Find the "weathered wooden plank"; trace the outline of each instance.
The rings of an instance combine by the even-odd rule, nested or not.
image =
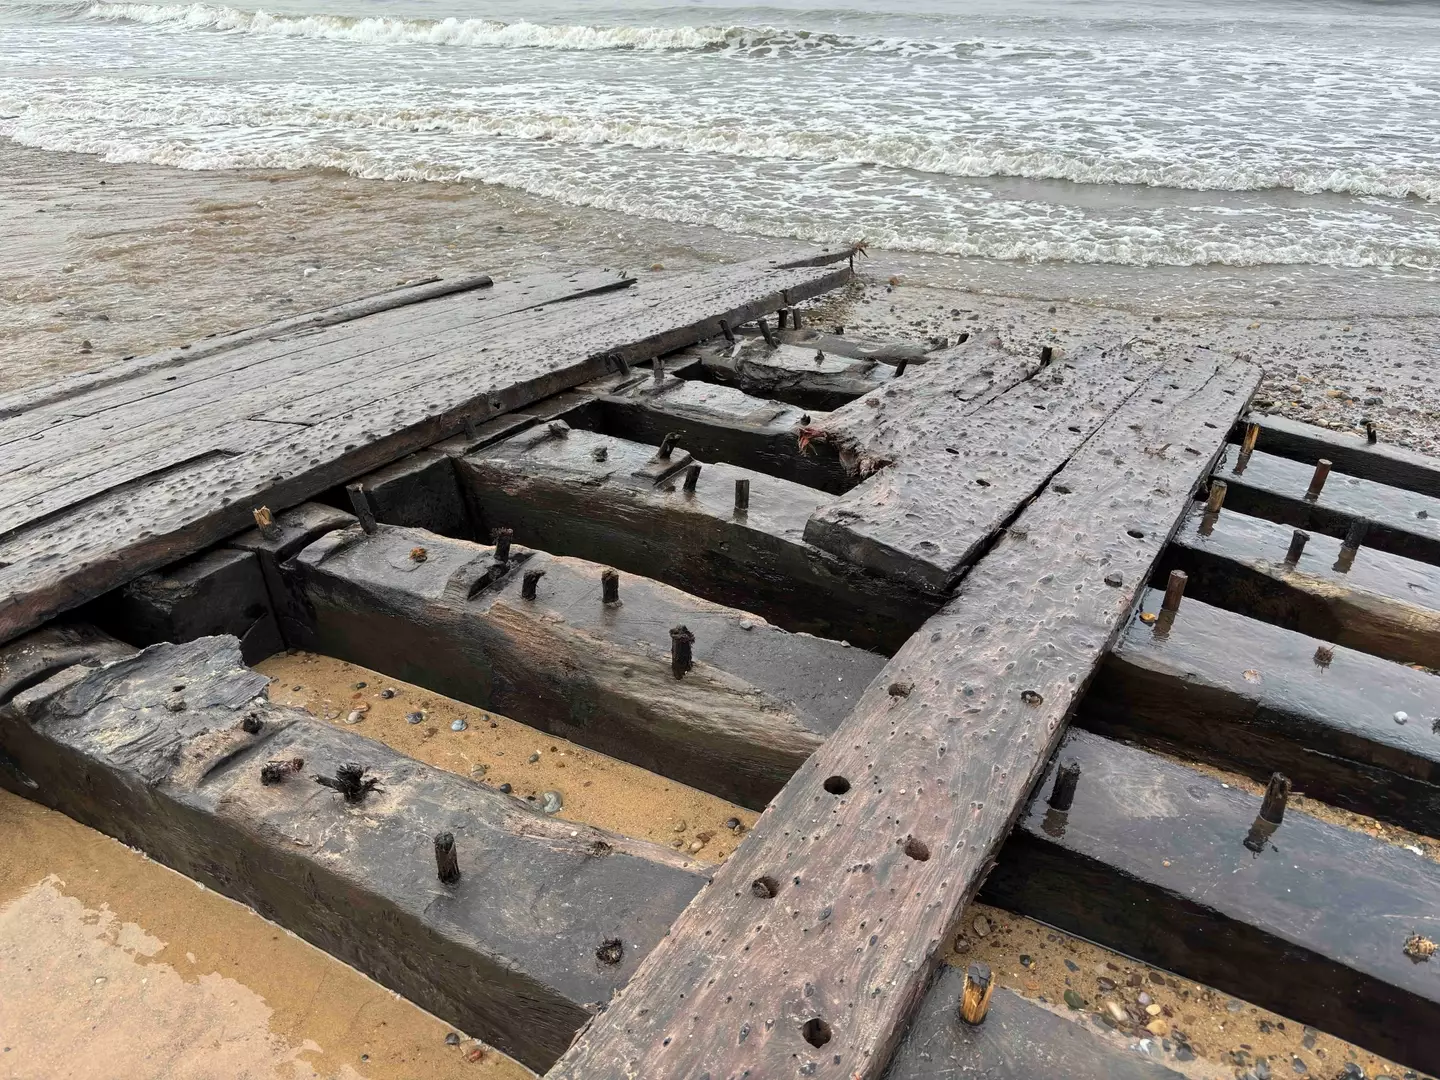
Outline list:
[[[887,1080],[1034,1080],[1039,1077],[1073,1080],[1180,1080],[1180,1074],[1103,1034],[1002,987],[994,991],[984,1023],[973,1026],[959,1020],[957,1007],[964,981],[963,972],[946,966],[929,989],[885,1076]]]
[[[244,903],[471,1034],[484,1038],[534,1068],[543,1069],[566,1047],[575,1030],[627,977],[704,879],[669,850],[535,812],[519,800],[396,754],[383,745],[260,699],[268,680],[244,667],[233,638],[208,638],[182,645],[159,645],[96,672],[25,691],[0,713],[0,740],[36,787],[19,790]],[[352,761],[366,767],[380,786],[355,804],[313,781]],[[463,877],[451,887],[436,880],[432,838],[444,831],[454,835]],[[304,768],[269,785],[260,776],[266,761],[303,759]],[[603,943],[622,942],[618,963],[596,956]]]
[[[965,433],[953,424],[893,439],[889,454],[893,461],[838,500],[819,509],[806,524],[805,537],[811,543],[880,574],[934,590],[948,590],[996,534],[1086,439],[1136,391],[1155,365],[1094,350],[1048,368],[967,415]],[[865,401],[877,404],[871,413],[884,413],[886,397],[893,395],[898,409],[909,412],[912,398],[902,378],[899,385]],[[1176,446],[1170,453],[1199,452]]]
[[[461,481],[484,536],[501,526],[513,528],[516,540],[533,547],[550,546],[583,558],[659,579],[709,600],[759,614],[777,625],[882,651],[897,648],[940,603],[939,595],[886,582],[805,543],[803,533],[806,518],[830,497],[818,491],[723,463],[703,463],[694,491],[686,491],[680,476],[658,485],[645,473],[657,456],[657,448],[587,431],[569,430],[564,437],[522,436],[456,461]],[[749,508],[736,511],[735,482],[750,483]]]
[[[0,708],[6,705],[19,693],[43,682],[70,668],[97,667],[103,663],[133,655],[136,649],[87,624],[58,622],[51,624],[0,650]],[[26,778],[26,787],[34,783]]]
[[[1275,771],[1283,772],[1305,794],[1353,811],[1390,820],[1428,835],[1440,835],[1440,731],[1440,680],[1433,675],[1216,608],[1187,596],[1167,632],[1133,620],[1102,668],[1076,722],[1098,732],[1211,760],[1266,782]],[[1144,608],[1158,614],[1163,592],[1149,591]]]
[[[1305,464],[1255,450],[1241,473],[1234,471],[1238,461],[1228,461],[1216,476],[1228,484],[1226,505],[1240,512],[1342,537],[1357,520],[1369,522],[1365,545],[1409,558],[1440,564],[1440,499],[1332,471],[1317,499],[1307,497],[1316,463]]]
[[[1254,423],[1260,426],[1259,446],[1266,452],[1312,464],[1322,458],[1330,460],[1339,471],[1348,475],[1440,498],[1440,460],[1400,447],[1378,442],[1370,443],[1361,438],[1280,416],[1251,413],[1237,427],[1236,441],[1242,438],[1245,424]]]
[[[783,402],[756,398],[731,387],[667,376],[659,386],[646,377],[598,397],[595,421],[572,420],[572,426],[586,427],[617,437],[657,445],[670,433],[678,436],[679,444],[702,460],[721,461],[835,494],[843,493],[856,483],[829,446],[801,445],[800,432],[807,424],[823,419],[823,414],[810,414]]]
[[[861,360],[826,355],[822,350],[782,344],[773,349],[760,339],[745,337],[732,345],[722,342],[698,347],[693,353],[699,358],[705,378],[759,397],[774,398],[800,408],[818,411],[833,410],[869,392],[885,386],[895,378],[894,369],[875,360]]]
[[[68,376],[57,382],[0,395],[0,420],[39,410],[43,406],[78,398],[122,381],[128,381],[157,370],[190,364],[241,346],[303,330],[336,325],[398,308],[488,287],[493,283],[488,274],[444,279],[436,278],[324,308],[305,312],[255,327],[225,334],[211,335],[197,343],[107,365],[101,370]]]
[[[1226,509],[1211,521],[1197,511],[1185,523],[1162,564],[1162,570],[1183,569],[1189,576],[1186,594],[1327,641],[1398,661],[1440,669],[1440,567],[1361,546],[1348,565],[1341,558],[1342,542],[1323,534],[1313,534],[1294,567],[1284,561],[1294,531],[1289,527]]]
[[[551,1073],[552,1077],[802,1075],[868,1080],[881,1074],[933,971],[939,950],[1042,772],[1074,703],[1107,650],[1231,424],[1259,382],[1256,367],[1202,355],[1157,375],[1058,474],[970,574],[953,600],[901,649],[846,720],[795,776],[606,1012],[593,1022]],[[1203,450],[1200,458],[1146,452],[1189,443]]]
[[[382,524],[376,533],[334,533],[303,551],[295,562],[314,621],[314,648],[500,713],[744,805],[760,809],[839,722],[885,662],[880,656],[805,635],[791,635],[746,612],[710,604],[646,578],[623,576],[617,603],[602,603],[601,565],[513,547],[507,564],[495,564],[493,548]],[[686,626],[694,636],[692,669],[681,679],[673,675],[669,629]],[[542,572],[535,600],[522,599],[523,575]]]
[[[181,557],[243,530],[255,505],[281,510],[458,432],[477,411],[498,416],[602,375],[618,356],[636,360],[677,348],[714,332],[719,320],[745,312],[775,309],[784,299],[817,295],[843,282],[848,270],[775,270],[726,296],[723,309],[677,303],[663,310],[648,309],[625,325],[608,322],[570,334],[563,348],[550,344],[498,354],[489,364],[464,366],[420,388],[317,427],[285,427],[284,441],[261,444],[245,455],[193,471],[174,483],[103,499],[75,514],[26,530],[0,546],[0,609],[0,640],[5,640],[154,567]]]
[[[880,341],[826,332],[812,328],[781,329],[776,332],[777,339],[784,344],[822,351],[828,355],[863,360],[871,360],[894,366],[903,361],[907,364],[929,362],[939,350],[930,350],[923,346],[906,342]]]
[[[280,635],[286,647],[313,649],[313,619],[297,578],[289,564],[295,555],[327,533],[347,528],[357,520],[353,515],[324,504],[311,502],[301,504],[273,515],[273,531],[269,537],[254,528],[228,539],[226,546],[254,554],[259,564]]]
[[[1047,809],[1043,783],[985,887],[986,899],[1239,996],[1414,1067],[1433,1072],[1440,1068],[1440,1041],[1432,1037],[1440,1017],[1440,984],[1430,963],[1414,961],[1404,950],[1411,935],[1440,936],[1440,865],[1358,831],[1327,824],[1291,809],[1277,828],[1257,819],[1261,799],[1178,763],[1077,730],[1068,737],[1058,756],[1080,762],[1081,777],[1072,807],[1064,814]]]

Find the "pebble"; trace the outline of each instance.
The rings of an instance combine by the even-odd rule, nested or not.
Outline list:
[[[1064,999],[1067,1005],[1073,1009],[1079,1010],[1084,1008],[1087,1003],[1074,989],[1067,989],[1064,993]]]
[[[532,764],[538,762],[541,756],[538,751],[533,753],[527,760],[527,762]]]
[[[1146,1024],[1146,1030],[1157,1036],[1162,1037],[1168,1034],[1170,1029],[1167,1021],[1162,1018],[1157,1018]]]
[[[504,783],[499,786],[499,791],[505,794],[510,794],[513,790],[512,785],[508,783]]]
[[[352,689],[359,690],[365,689],[367,687],[367,683],[364,681],[357,681],[352,685]]]
[[[345,723],[349,725],[357,724],[363,720],[365,715],[368,710],[368,706],[361,706],[351,711],[346,718]]]
[[[426,714],[422,711],[413,711],[408,713],[406,718],[408,723],[412,725],[417,725],[423,722]]]
[[[1187,1062],[1195,1059],[1195,1054],[1188,1045],[1181,1044],[1176,1051],[1176,1060],[1180,1062]]]
[[[396,691],[392,688],[386,688],[380,692],[380,697],[387,700],[395,697]]]
[[[1147,992],[1142,991],[1138,996],[1138,1001],[1141,1006],[1150,1006],[1153,1000]]]
[[[1107,1000],[1105,1003],[1106,1008],[1111,1016],[1119,1023],[1126,1023],[1129,1019],[1128,1015],[1122,1005],[1112,1000]]]
[[[692,854],[698,852],[702,849],[704,845],[702,841],[696,840],[689,845],[689,850]]]
[[[1301,1075],[1308,1073],[1308,1068],[1303,1060],[1295,1056],[1292,1060],[1292,1067],[1294,1072]]]
[[[991,927],[989,919],[982,915],[976,917],[972,923],[972,927],[977,937],[983,938],[989,934]]]
[[[560,793],[552,790],[544,792],[542,796],[542,810],[548,814],[554,814],[559,812],[563,805],[563,799]]]
[[[1072,972],[1077,972],[1080,970],[1077,964],[1067,958],[1064,961],[1066,967]]]
[[[469,727],[467,722],[463,717],[453,720],[450,726],[452,731],[460,732],[465,730]]]
[[[446,1045],[455,1046],[459,1045],[460,1039],[459,1034],[452,1032],[445,1036]]]
[[[683,819],[679,819],[672,824],[672,831],[679,833],[684,832],[687,827],[687,822]]]
[[[181,696],[176,694],[167,698],[164,703],[166,709],[173,712],[178,712],[186,710],[186,700]]]
[[[1026,968],[1031,968],[1034,964],[1032,957],[1026,954],[1021,954],[1019,957],[1019,961],[1022,966]]]
[[[726,828],[731,829],[732,831],[736,830],[740,827],[741,823],[738,818],[731,817],[724,823]]]
[[[483,778],[488,772],[488,765],[481,763],[476,763],[471,768],[470,773],[473,778],[478,779]]]
[[[1103,992],[1108,992],[1113,991],[1116,987],[1116,983],[1111,979],[1104,977],[1100,977],[1097,981],[1099,989]]]
[[[1146,1014],[1152,1017],[1159,1016],[1162,1010],[1160,1005],[1153,1003],[1145,1005]]]
[[[1242,1010],[1244,1004],[1240,1001],[1232,998],[1227,1002],[1226,1007],[1229,1012],[1238,1012]]]
[[[1398,711],[1394,713],[1393,720],[1400,725],[1404,725],[1408,720],[1408,714],[1403,711]]]
[[[1104,579],[1105,584],[1112,587],[1119,587],[1123,585],[1123,578],[1121,574],[1112,572],[1106,575]]]

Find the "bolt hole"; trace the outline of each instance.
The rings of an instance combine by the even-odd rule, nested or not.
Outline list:
[[[1050,346],[1044,346],[1040,353],[1040,359],[1042,364],[1047,364],[1051,362],[1053,355],[1053,348]]]
[[[991,487],[991,482],[982,478],[976,478],[976,484],[982,487]]]
[[[817,1017],[806,1021],[802,1028],[803,1037],[812,1046],[818,1048],[827,1044],[832,1039],[832,1031],[829,1025],[824,1020]]]
[[[1077,425],[1071,425],[1067,427],[1067,430],[1073,433],[1081,433],[1081,428]]]
[[[1072,492],[1071,488],[1063,484],[1053,484],[1053,489],[1056,493],[1064,495]]]
[[[1048,411],[1046,406],[1041,403],[1035,403],[1032,407],[1038,410],[1043,411]]]
[[[967,341],[970,336],[968,332],[962,332],[957,339],[957,344],[961,344]]]
[[[930,854],[928,846],[922,841],[910,835],[904,842],[903,851],[908,857],[921,862],[928,861]]]
[[[617,965],[623,957],[623,943],[618,939],[612,938],[604,941],[596,952],[597,959],[601,962],[608,965]]]
[[[1127,535],[1136,539],[1143,539],[1145,535],[1144,531],[1132,528],[1127,530]]]
[[[778,883],[774,878],[767,875],[759,877],[752,882],[751,889],[752,894],[758,898],[767,899],[774,898],[778,893]]]
[[[960,452],[957,448],[950,447],[946,447],[944,451],[952,455],[959,456]]]
[[[826,791],[834,795],[842,795],[846,793],[851,789],[851,785],[847,778],[839,775],[832,775],[823,782],[823,786]]]

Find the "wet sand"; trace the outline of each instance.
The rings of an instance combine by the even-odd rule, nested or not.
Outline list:
[[[514,1061],[468,1038],[446,1044],[454,1029],[248,909],[55,812],[0,790],[0,835],[5,855],[0,861],[0,1078],[19,1080],[66,1077],[76,1080],[320,1080],[414,1080],[519,1080],[533,1075]]]

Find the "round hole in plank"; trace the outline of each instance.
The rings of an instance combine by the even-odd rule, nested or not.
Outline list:
[[[826,791],[835,795],[842,795],[850,791],[851,785],[847,778],[839,775],[832,775],[823,781],[823,786]]]
[[[1053,348],[1050,346],[1044,346],[1041,351],[1040,358],[1042,364],[1049,364],[1053,357]]]
[[[903,843],[903,851],[909,857],[917,861],[927,861],[930,856],[929,848],[924,842],[912,836],[908,836]]]
[[[825,1045],[832,1039],[832,1031],[829,1025],[822,1019],[817,1017],[806,1021],[802,1028],[802,1035],[809,1044],[817,1048]]]
[[[982,478],[976,478],[975,483],[982,487],[987,487],[991,486],[991,482]]]
[[[957,344],[963,344],[968,340],[970,336],[968,332],[963,332],[957,336]]]
[[[767,875],[759,877],[752,882],[751,889],[752,894],[758,898],[767,899],[774,898],[778,892],[778,882],[772,877]]]
[[[949,454],[958,456],[961,452],[957,449],[952,447],[946,447],[945,450]]]
[[[1136,539],[1143,539],[1145,535],[1144,531],[1132,528],[1127,530],[1127,535]]]

